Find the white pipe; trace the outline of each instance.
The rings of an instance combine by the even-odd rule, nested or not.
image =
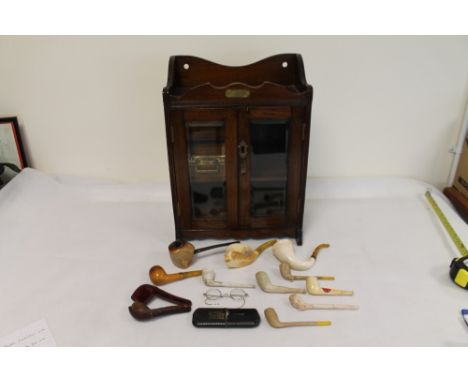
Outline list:
[[[451,151],[454,155],[454,156],[450,170],[448,181],[448,185],[449,187],[453,185],[453,183],[464,144],[465,140],[468,135],[468,100],[465,107],[464,117],[462,125],[459,134],[456,146]]]

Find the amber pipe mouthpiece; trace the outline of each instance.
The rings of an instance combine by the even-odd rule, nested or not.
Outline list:
[[[172,262],[176,266],[183,269],[187,268],[192,264],[193,260],[195,254],[208,250],[227,246],[235,243],[239,243],[239,241],[224,243],[210,246],[197,249],[189,242],[181,240],[176,240],[170,244],[168,248]]]

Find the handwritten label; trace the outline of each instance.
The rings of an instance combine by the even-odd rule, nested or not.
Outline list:
[[[45,320],[42,319],[12,333],[4,337],[0,338],[0,347],[44,347],[57,346],[51,333]]]

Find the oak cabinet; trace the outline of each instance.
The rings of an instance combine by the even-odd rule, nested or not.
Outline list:
[[[192,56],[172,56],[169,62],[168,82],[163,92],[169,165],[176,238],[180,239],[292,237],[302,244],[302,226],[307,168],[312,92],[312,87],[306,83],[301,55],[283,53],[249,65],[236,67],[225,66]]]

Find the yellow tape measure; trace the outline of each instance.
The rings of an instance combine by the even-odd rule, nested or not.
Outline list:
[[[433,198],[429,190],[424,194],[431,206],[452,240],[455,246],[462,256],[454,259],[450,265],[450,276],[457,285],[468,290],[468,251],[467,249],[453,228],[442,211]]]

